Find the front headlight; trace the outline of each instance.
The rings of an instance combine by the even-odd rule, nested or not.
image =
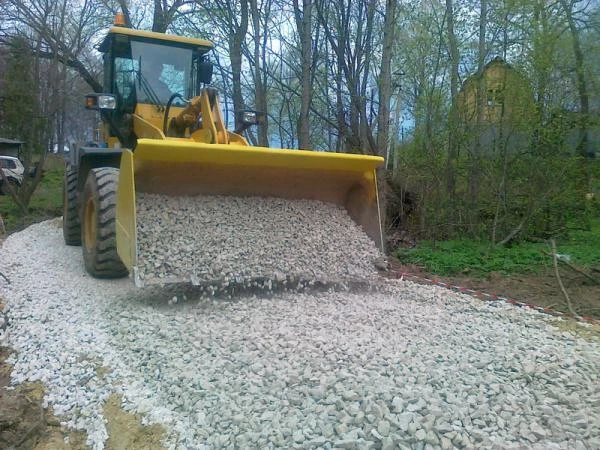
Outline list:
[[[110,94],[88,94],[85,98],[85,105],[86,109],[101,110],[116,110],[117,104],[116,97]]]
[[[242,118],[242,122],[245,124],[252,125],[257,124],[257,115],[255,111],[243,111]]]
[[[115,97],[111,95],[100,95],[98,98],[98,105],[99,109],[103,109],[112,110],[116,109],[117,102]]]

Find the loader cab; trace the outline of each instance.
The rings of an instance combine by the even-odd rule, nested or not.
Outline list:
[[[137,30],[123,27],[113,27],[98,48],[104,55],[104,92],[114,95],[117,101],[116,109],[109,114],[113,126],[106,129],[110,141],[119,136],[127,142],[136,139],[132,134],[131,115],[135,114],[157,127],[161,127],[166,104],[171,100],[172,113],[184,106],[184,99],[189,99],[199,94],[202,86],[210,82],[211,68],[206,54],[214,47],[211,41]]]

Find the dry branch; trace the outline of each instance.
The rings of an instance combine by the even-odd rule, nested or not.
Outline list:
[[[556,253],[556,247],[555,240],[551,238],[550,242],[551,242],[553,262],[556,277],[559,284],[561,290],[566,300],[569,311],[573,316],[578,318],[579,316],[573,309],[571,301],[569,296],[563,284],[559,274],[557,258]]]
[[[600,281],[593,277],[582,269],[567,261],[563,259],[559,259],[557,258],[559,262],[560,262],[564,264],[576,272],[584,276],[596,284],[600,285]],[[542,252],[548,256],[553,257],[553,255],[547,252],[543,251]]]

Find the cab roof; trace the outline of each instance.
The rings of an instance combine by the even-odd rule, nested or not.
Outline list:
[[[205,53],[214,48],[214,44],[210,41],[202,39],[187,37],[155,32],[139,30],[125,27],[115,26],[110,28],[106,37],[98,47],[98,51],[105,53],[109,50],[111,41],[115,35],[122,35],[149,41],[160,44],[167,45],[172,45],[180,47],[195,48]]]

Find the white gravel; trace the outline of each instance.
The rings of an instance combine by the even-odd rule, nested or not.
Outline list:
[[[46,399],[69,426],[87,431],[90,446],[101,449],[106,436],[101,403],[113,392],[124,394],[125,408],[144,413],[147,423],[162,423],[168,431],[167,448],[272,448],[449,448],[600,448],[600,344],[553,328],[544,314],[499,303],[487,303],[439,288],[404,282],[382,281],[379,293],[278,294],[268,298],[245,297],[234,300],[193,300],[173,302],[171,294],[134,289],[129,280],[95,280],[85,274],[79,248],[65,247],[57,221],[38,224],[9,237],[0,250],[0,270],[12,281],[10,285],[0,279],[0,292],[8,306],[9,327],[5,342],[19,352],[14,359],[13,383],[41,380],[47,386]],[[111,370],[103,377],[100,366]]]
[[[264,278],[272,279],[301,278],[318,280],[368,278],[376,273],[373,261],[381,256],[374,243],[350,217],[345,209],[334,204],[308,200],[292,200],[272,198],[218,196],[171,196],[140,193],[136,198],[139,266],[141,276],[146,282],[195,279],[200,283],[226,279],[241,284]]]

